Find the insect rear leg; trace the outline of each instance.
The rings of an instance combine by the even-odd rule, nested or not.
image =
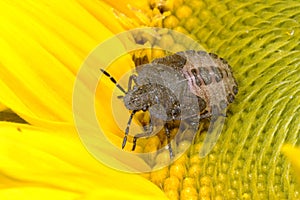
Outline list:
[[[174,157],[170,141],[171,135],[170,134],[169,127],[170,129],[170,124],[167,122],[165,125],[165,130],[167,138],[168,150],[169,150],[170,158],[171,159]]]
[[[224,122],[226,118],[222,116],[219,117],[215,119],[217,120],[213,121],[211,119],[210,123],[206,136],[203,142],[203,144],[199,152],[199,154],[200,158],[204,158],[206,156],[210,153],[217,142],[220,135],[223,129],[224,123]]]

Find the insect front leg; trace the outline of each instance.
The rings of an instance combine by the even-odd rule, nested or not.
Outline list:
[[[129,77],[128,84],[128,91],[131,90],[132,86],[132,82],[135,82],[133,83],[137,84],[137,76],[134,74],[133,74]]]
[[[138,134],[133,137],[133,144],[132,151],[134,151],[136,147],[136,145],[137,139],[145,137],[149,137],[153,131],[153,124],[150,119],[149,125],[147,130],[143,133]]]
[[[131,124],[132,119],[134,115],[137,111],[138,110],[133,110],[131,114],[127,123],[127,126],[125,131],[125,135],[123,139],[122,145],[122,149],[124,149],[125,145],[126,145],[127,139],[129,132],[129,128]]]

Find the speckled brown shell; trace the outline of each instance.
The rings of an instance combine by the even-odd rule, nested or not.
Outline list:
[[[171,67],[177,71],[182,73],[188,84],[191,93],[197,96],[200,110],[200,114],[205,118],[205,116],[217,115],[221,113],[229,104],[233,102],[235,96],[238,92],[238,87],[234,77],[233,76],[231,68],[227,62],[223,59],[214,54],[201,51],[188,50],[188,51],[179,52],[175,54],[161,58],[156,59],[151,62],[153,63],[162,64]]]

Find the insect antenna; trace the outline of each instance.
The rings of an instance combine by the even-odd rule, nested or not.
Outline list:
[[[110,78],[111,81],[125,94],[126,94],[126,92],[124,88],[118,84],[116,80],[113,78],[115,77],[113,77],[106,71],[101,68],[100,67],[100,71],[109,78]]]

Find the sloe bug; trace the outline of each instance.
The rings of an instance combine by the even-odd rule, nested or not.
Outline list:
[[[170,126],[174,120],[181,120],[190,119],[190,126],[197,126],[200,120],[204,118],[210,118],[212,119],[224,114],[223,112],[229,104],[233,102],[235,96],[238,92],[238,87],[229,65],[224,59],[220,58],[215,54],[202,51],[187,50],[175,53],[175,54],[155,59],[151,63],[141,66],[136,69],[137,75],[133,74],[129,77],[128,84],[128,90],[123,89],[109,73],[102,69],[100,69],[124,94],[123,101],[127,109],[132,111],[128,121],[122,145],[123,149],[126,144],[130,125],[134,114],[138,111],[148,111],[157,118],[163,118],[166,122],[164,126],[166,135],[168,140],[168,147],[171,159],[174,156],[170,144]],[[149,129],[142,133],[138,134],[133,137],[133,145],[132,150],[135,150],[137,139],[150,135],[153,130],[153,126],[150,119]],[[163,108],[155,106],[160,104]]]

